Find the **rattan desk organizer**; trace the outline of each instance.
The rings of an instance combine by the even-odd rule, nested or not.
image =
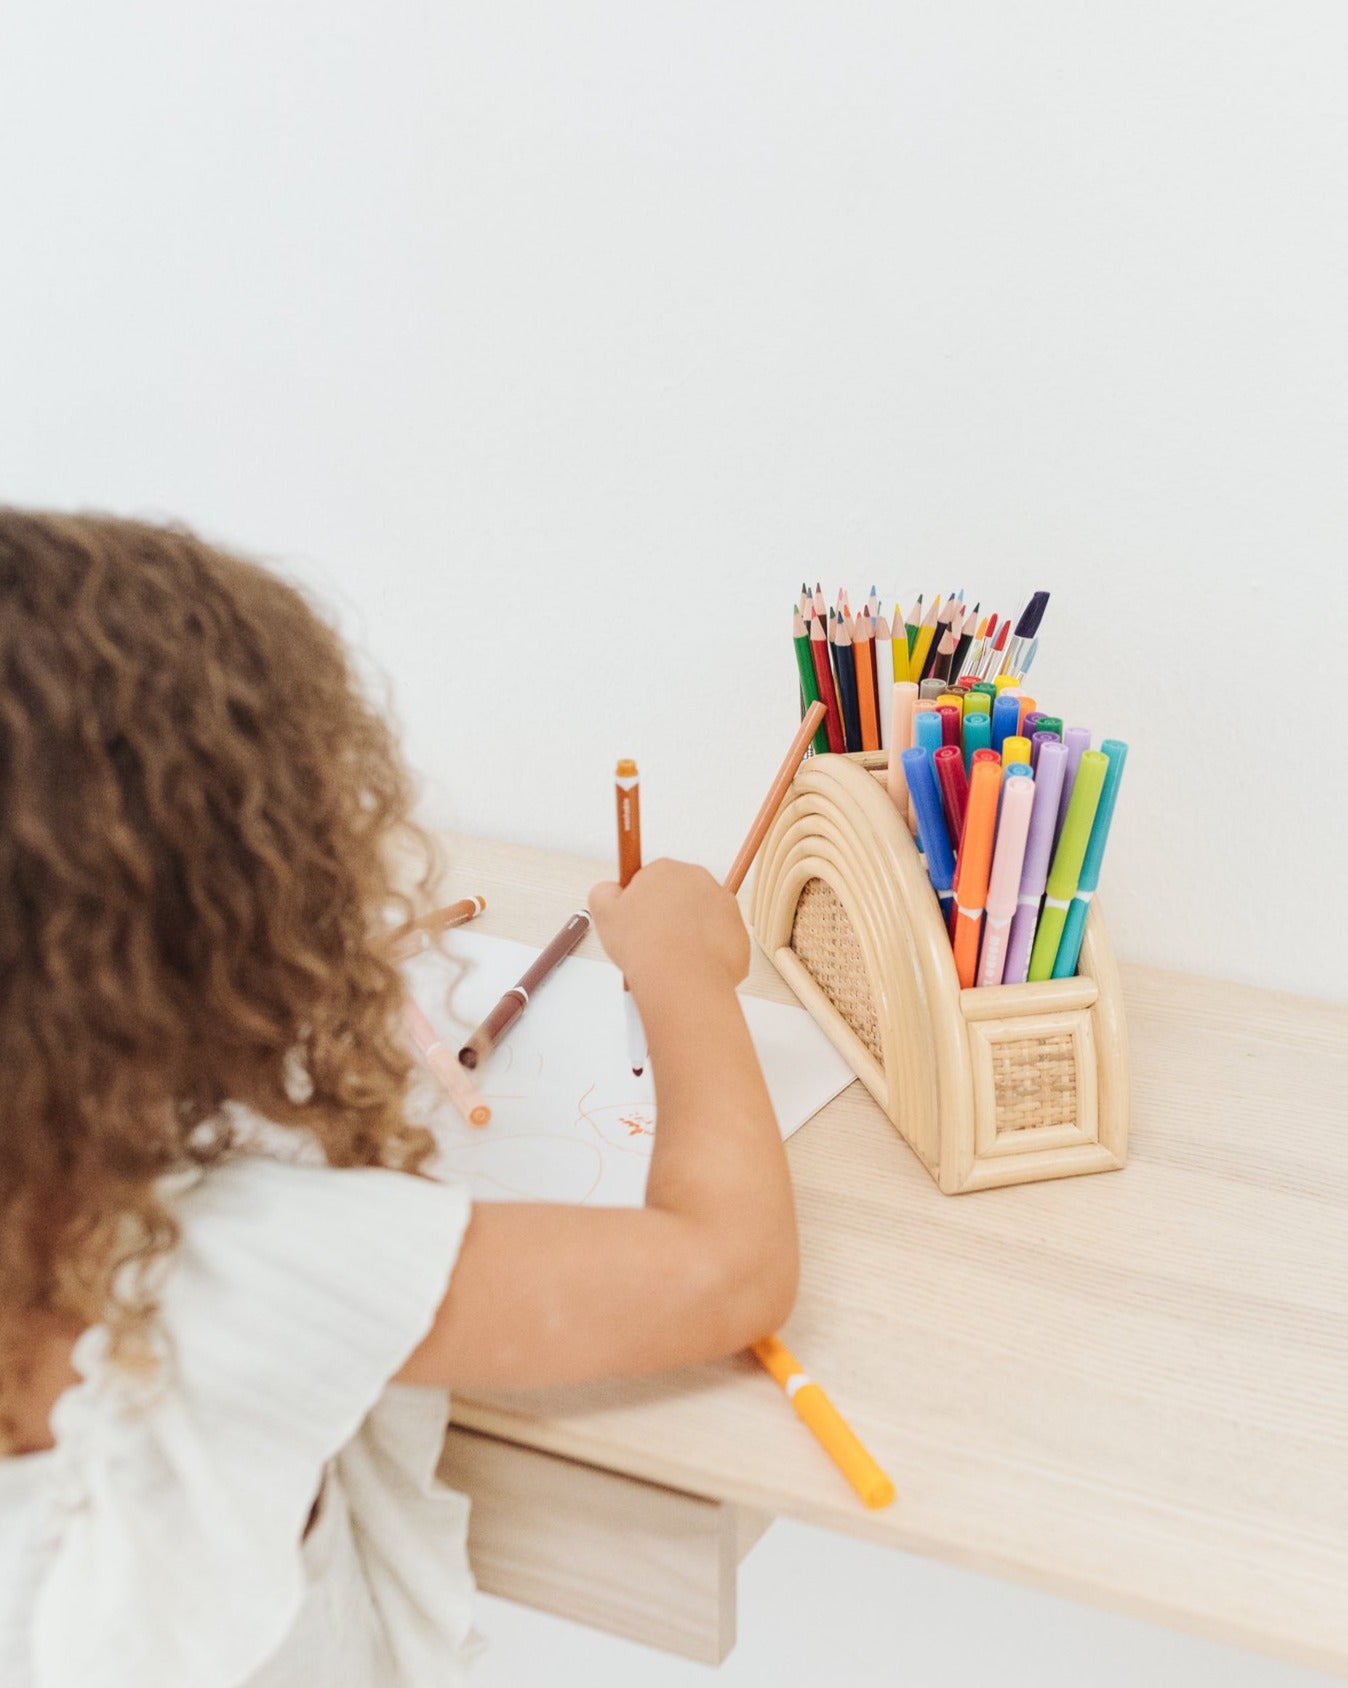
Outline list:
[[[1087,919],[1077,977],[1049,982],[961,990],[934,893],[907,825],[884,789],[886,753],[811,756],[802,766],[761,848],[751,902],[751,926],[761,947],[830,1037],[945,1194],[952,1194],[1120,1168],[1126,1158],[1129,1112],[1127,1046],[1117,965],[1098,903]]]

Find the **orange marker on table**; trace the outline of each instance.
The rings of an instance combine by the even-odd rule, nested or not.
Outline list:
[[[471,921],[487,908],[485,899],[479,895],[464,899],[411,921],[393,933],[387,941],[389,958],[397,963],[429,948],[435,935]]]
[[[878,1509],[889,1505],[895,1497],[895,1485],[852,1431],[820,1386],[807,1376],[795,1358],[776,1337],[767,1337],[753,1344],[752,1352],[787,1395],[798,1415],[802,1419],[868,1508]]]
[[[484,1126],[490,1123],[492,1116],[491,1110],[457,1059],[440,1038],[419,1006],[410,998],[402,1005],[404,1022],[425,1063],[444,1087],[461,1116],[471,1125]]]
[[[955,902],[954,959],[961,988],[972,987],[975,982],[980,934],[987,896],[1001,783],[1001,769],[991,761],[974,762],[970,772],[968,804],[954,879]]]
[[[624,889],[641,868],[640,810],[639,775],[635,760],[623,759],[618,762],[615,773],[615,787],[618,839],[619,883]],[[634,1076],[643,1074],[647,1058],[646,1038],[637,1007],[624,978],[623,993],[629,1058]]]

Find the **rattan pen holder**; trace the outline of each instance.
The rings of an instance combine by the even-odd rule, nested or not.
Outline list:
[[[749,917],[757,940],[946,1195],[1121,1168],[1126,1157],[1130,1102],[1127,1045],[1117,964],[1098,903],[1091,906],[1075,978],[961,990],[939,906],[908,826],[885,789],[886,752],[813,756],[804,763],[761,847]]]

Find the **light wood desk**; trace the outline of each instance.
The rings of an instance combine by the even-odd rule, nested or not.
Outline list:
[[[789,1141],[803,1250],[800,1297],[784,1336],[895,1478],[900,1498],[884,1513],[866,1512],[765,1375],[747,1358],[646,1380],[509,1397],[456,1398],[443,1470],[475,1496],[474,1552],[483,1587],[696,1656],[719,1659],[733,1641],[735,1563],[767,1518],[782,1514],[1348,1675],[1348,1009],[1165,973],[1125,968],[1135,1098],[1130,1165],[1122,1173],[944,1198],[858,1083]],[[489,901],[482,929],[541,944],[609,870],[605,864],[464,838],[453,841],[452,896],[480,890]],[[792,1001],[774,970],[756,953],[749,991]]]

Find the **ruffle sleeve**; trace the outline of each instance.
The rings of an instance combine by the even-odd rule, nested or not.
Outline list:
[[[50,1559],[36,1605],[32,1655],[35,1688],[235,1687],[265,1662],[291,1629],[305,1593],[300,1542],[326,1466],[353,1439],[395,1373],[428,1330],[446,1288],[468,1219],[469,1199],[462,1188],[381,1169],[332,1169],[243,1156],[212,1169],[173,1203],[182,1236],[162,1284],[158,1364],[138,1376],[108,1362],[106,1330],[94,1327],[77,1342],[73,1363],[82,1380],[55,1407]]]

